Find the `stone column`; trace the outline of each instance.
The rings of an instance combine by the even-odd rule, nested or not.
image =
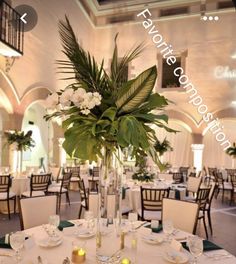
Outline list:
[[[59,145],[58,143],[59,149],[59,166],[63,167],[63,164],[67,163],[66,162],[66,153],[62,146],[63,143],[65,139],[63,138],[58,138]]]
[[[196,166],[196,171],[198,172],[202,170],[203,156],[203,154],[204,144],[192,144],[191,146],[193,153],[193,164],[195,168]]]

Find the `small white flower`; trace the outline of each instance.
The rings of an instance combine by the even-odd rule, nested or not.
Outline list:
[[[74,93],[71,99],[71,100],[76,106],[84,100],[84,95],[85,97],[86,91],[82,88],[78,88]]]
[[[87,115],[91,112],[90,111],[89,109],[83,109],[85,110],[81,110],[81,113],[85,114],[83,115]]]
[[[66,89],[61,95],[60,98],[60,102],[62,105],[63,106],[70,106],[71,102],[71,99],[74,93],[74,90],[72,88],[68,88],[70,89]]]
[[[55,93],[57,92],[53,93],[47,97],[46,102],[46,107],[50,109],[55,109],[57,104],[58,104],[59,97],[57,93]]]
[[[91,102],[87,102],[87,108],[89,109],[93,109],[96,105],[95,101],[93,100],[89,101]]]

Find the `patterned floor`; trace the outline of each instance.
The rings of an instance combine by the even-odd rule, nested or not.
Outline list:
[[[236,204],[229,206],[229,201],[226,196],[226,200],[222,203],[220,195],[219,195],[218,199],[213,199],[212,210],[213,236],[209,237],[209,241],[210,240],[226,249],[231,253],[236,256]],[[61,219],[74,219],[78,217],[79,203],[80,198],[78,192],[72,192],[71,190],[70,194],[71,202],[71,206],[66,205],[63,199],[61,210]],[[12,218],[9,222],[7,215],[0,214],[0,237],[8,233],[20,230],[19,218],[18,214],[12,216]],[[197,231],[197,234],[205,238],[205,233],[203,227],[203,223],[199,223]]]

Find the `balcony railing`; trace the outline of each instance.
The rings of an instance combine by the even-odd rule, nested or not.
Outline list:
[[[23,55],[24,33],[24,24],[21,20],[21,15],[12,8],[9,4],[2,0],[0,0],[0,41],[2,45],[1,46],[5,45],[6,49],[12,50],[12,56],[17,56]]]

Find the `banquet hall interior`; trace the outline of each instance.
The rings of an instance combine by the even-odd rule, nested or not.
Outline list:
[[[236,48],[236,2],[231,0],[21,0],[0,0],[0,263],[44,264],[73,263],[119,263],[123,264],[146,263],[236,263]]]

